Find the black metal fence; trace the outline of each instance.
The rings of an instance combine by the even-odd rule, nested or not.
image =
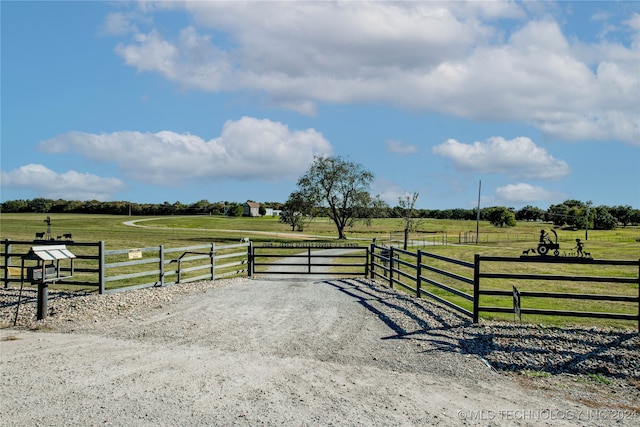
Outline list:
[[[388,282],[390,287],[400,287],[420,297],[431,298],[479,322],[480,313],[514,313],[530,315],[570,316],[635,321],[640,332],[640,260],[599,260],[583,258],[546,256],[496,257],[476,255],[472,263],[419,250],[414,252],[393,247],[379,246],[293,244],[255,246],[250,242],[221,246],[212,243],[180,248],[166,248],[162,245],[144,248],[105,250],[104,242],[67,242],[63,242],[76,257],[72,276],[60,280],[56,284],[89,288],[105,293],[242,275],[263,274],[317,274],[358,275]],[[1,254],[4,288],[14,282],[23,282],[21,261],[35,242],[5,240]],[[584,275],[581,271],[587,268],[592,272],[595,267],[613,267],[614,274],[595,276]],[[567,307],[568,301],[596,301],[598,310]],[[547,274],[562,264],[564,274]],[[531,268],[542,264],[542,274]],[[514,304],[516,292],[518,297],[518,308]],[[545,283],[553,285],[537,289]]]
[[[636,322],[640,333],[640,260],[598,260],[585,258],[548,256],[494,257],[475,255],[473,263],[463,261],[421,251],[412,252],[393,247],[378,246],[373,244],[370,253],[371,264],[369,269],[371,278],[387,281],[390,287],[400,287],[420,297],[425,296],[438,301],[478,322],[480,313],[514,313],[535,315],[584,317],[622,320]],[[625,275],[589,276],[577,274],[585,266],[609,266],[626,268],[633,272]],[[554,270],[553,265],[568,265],[572,267],[566,274],[539,274],[525,271],[533,264],[545,264],[544,271]],[[601,311],[570,309],[566,307],[568,300],[577,301],[600,301]],[[570,289],[562,292],[527,290],[544,282],[553,283],[554,288],[559,283],[571,283]],[[616,290],[625,294],[610,294],[588,288],[588,284],[596,284],[610,292]],[[502,268],[502,271],[483,271],[493,267]],[[514,306],[516,291],[518,296],[518,306]],[[518,290],[516,285],[523,286],[523,290]]]
[[[519,314],[584,317],[636,321],[640,332],[640,261],[622,260],[602,260],[578,257],[540,256],[525,256],[516,258],[483,256],[476,254],[475,261],[474,310],[474,322],[478,322],[479,312],[514,313],[514,307],[481,305],[481,299],[487,296],[498,296],[511,302],[516,292],[522,302],[522,298],[554,301],[560,306],[564,305],[563,300],[603,301],[603,309],[621,308],[622,304],[615,305],[606,303],[623,303],[636,306],[636,314],[617,312],[572,310],[566,309],[532,308],[518,307]],[[552,270],[549,266],[563,265],[582,266],[600,266],[631,267],[638,273],[635,277],[540,274],[487,271],[483,271],[484,267],[491,268],[500,264],[516,266],[507,270],[523,271],[522,265],[546,263],[546,270]],[[617,284],[624,287],[637,286],[639,290],[633,295],[567,292],[551,292],[518,290],[514,284],[523,282],[541,283],[547,281],[558,283],[567,282],[578,283],[586,287],[590,284],[607,284],[608,289]],[[502,281],[508,282],[511,289],[483,289],[480,285],[483,279],[495,279],[495,283]]]
[[[474,264],[451,258],[425,252],[420,250],[413,252],[393,247],[378,246],[374,244],[371,248],[371,264],[369,269],[371,273],[371,278],[388,281],[390,287],[398,286],[413,293],[418,297],[425,296],[434,299],[450,308],[473,318],[473,312],[462,306],[449,297],[453,295],[473,303],[473,294],[465,291],[465,286],[471,290],[473,289],[473,279],[466,277],[459,272],[448,271],[439,265],[453,265],[473,273]],[[445,283],[435,276],[439,275],[449,279],[449,283]],[[429,264],[428,259],[440,261],[438,266]],[[429,291],[424,285],[431,285],[434,289]]]
[[[23,241],[11,240],[5,239],[2,245],[2,253],[0,253],[0,258],[2,262],[1,270],[3,275],[2,279],[5,289],[12,283],[20,283],[22,280],[20,268],[15,268],[20,266],[22,257],[27,255],[31,247],[40,245],[53,244],[64,244],[76,257],[74,261],[73,276],[56,281],[57,284],[90,288],[99,287],[98,277],[99,277],[100,260],[104,252],[104,242],[78,242],[65,240],[59,241]],[[70,273],[71,272],[63,268],[64,272]]]
[[[279,244],[252,245],[250,258],[251,268],[251,274],[336,274],[346,276],[368,276],[369,256],[369,247],[349,244],[339,244],[323,243],[317,244],[303,243]]]

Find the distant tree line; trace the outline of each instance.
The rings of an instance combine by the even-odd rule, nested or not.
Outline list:
[[[526,206],[520,209],[499,206],[480,208],[480,220],[489,222],[498,227],[507,227],[515,225],[516,221],[539,221],[552,223],[556,226],[579,229],[607,230],[630,225],[640,225],[640,209],[635,209],[630,206],[593,206],[591,202],[583,202],[576,200],[568,200],[562,203],[552,205],[546,210],[531,206]],[[213,215],[242,216],[244,203],[227,201],[211,202],[204,200],[189,204],[178,202],[157,204],[147,203],[143,204],[125,201],[72,201],[57,199],[36,198],[29,200],[15,200],[3,202],[0,207],[2,213],[72,213],[147,216],[170,215]],[[477,209],[418,209],[400,202],[395,208],[378,204],[371,211],[369,216],[375,218],[432,219],[464,220],[475,221],[477,217]],[[268,209],[287,211],[285,203],[277,202],[260,202],[261,215]],[[314,216],[328,216],[327,207],[318,207]],[[407,209],[411,208],[411,216],[407,216]]]
[[[60,199],[56,200],[41,198],[29,200],[16,200],[1,203],[1,213],[71,213],[125,215],[145,216],[168,215],[212,215],[243,216],[244,202],[232,202],[228,201],[212,202],[203,200],[190,204],[185,204],[180,202],[156,204],[152,203],[137,203],[126,201],[112,201],[104,202],[95,200],[87,201],[69,201]],[[260,205],[260,211],[264,214],[266,207],[277,209],[283,204],[276,202],[267,202]]]

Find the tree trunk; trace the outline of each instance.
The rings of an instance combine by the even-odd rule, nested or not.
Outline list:
[[[339,227],[338,228],[338,233],[339,235],[338,239],[341,240],[346,240],[347,238],[344,232],[343,228]]]

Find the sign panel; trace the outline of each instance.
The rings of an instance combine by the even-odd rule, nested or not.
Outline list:
[[[130,249],[128,252],[128,258],[131,259],[141,259],[142,257],[142,253],[141,249]]]
[[[359,244],[355,243],[346,243],[318,242],[290,242],[274,243],[268,242],[261,245],[260,247],[269,247],[292,248],[318,248],[322,249],[327,248],[327,249],[334,248],[360,248]]]
[[[521,322],[521,301],[520,294],[518,290],[514,285],[513,287],[513,309],[515,314],[515,316],[516,314]]]

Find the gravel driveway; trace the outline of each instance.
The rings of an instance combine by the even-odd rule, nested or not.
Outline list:
[[[8,425],[350,425],[638,425],[639,415],[620,406],[587,406],[554,389],[525,387],[513,377],[496,372],[479,356],[463,350],[460,344],[467,321],[433,304],[402,296],[368,280],[287,277],[274,279],[260,278],[210,282],[78,298],[59,298],[49,303],[54,315],[44,323],[24,322],[21,327],[1,330],[0,425]],[[13,313],[4,309],[2,320],[6,323]],[[27,305],[21,317],[30,318]]]

